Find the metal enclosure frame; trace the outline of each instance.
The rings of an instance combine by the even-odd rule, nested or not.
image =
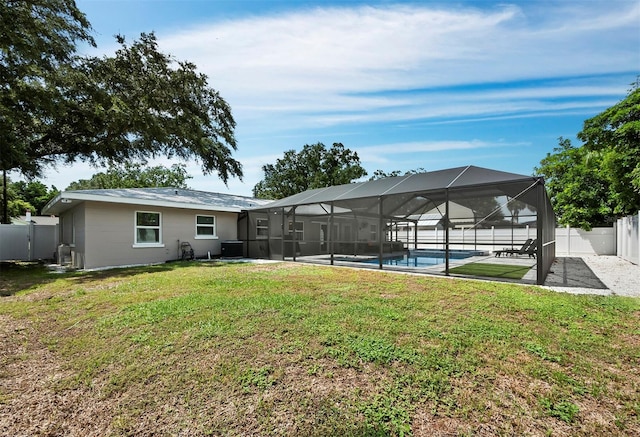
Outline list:
[[[419,251],[430,248],[439,249],[444,255],[443,269],[430,269],[428,273],[450,275],[451,265],[460,246],[459,236],[462,229],[462,246],[471,246],[487,255],[497,246],[510,246],[512,252],[524,243],[513,239],[513,228],[527,226],[533,228],[536,244],[534,253],[529,253],[530,258],[535,257],[531,283],[543,284],[555,258],[555,216],[541,178],[497,171],[473,166],[469,166],[311,190],[245,211],[239,218],[239,237],[244,243],[245,257],[338,264],[365,260],[366,265],[384,269],[386,260],[410,251]],[[497,241],[485,242],[480,236],[497,229],[507,236]],[[425,231],[436,237],[425,239]],[[507,235],[511,227],[511,240]]]

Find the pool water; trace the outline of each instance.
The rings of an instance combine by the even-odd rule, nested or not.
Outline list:
[[[405,255],[401,257],[385,258],[381,261],[383,265],[393,266],[416,267],[427,267],[445,263],[445,257],[413,256]],[[379,260],[377,259],[367,260],[361,262],[371,264],[379,264]]]
[[[442,250],[416,250],[399,257],[383,258],[382,265],[408,267],[428,267],[446,263],[445,262],[445,252]],[[462,259],[485,254],[481,251],[473,251],[451,250],[449,253],[449,259]],[[369,259],[361,262],[371,264],[379,264],[379,259]]]

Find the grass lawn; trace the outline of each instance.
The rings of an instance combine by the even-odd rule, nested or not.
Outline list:
[[[483,277],[490,277],[512,279],[520,279],[532,268],[529,266],[523,266],[503,264],[485,263],[470,263],[449,269],[450,273]]]
[[[462,435],[640,435],[640,299],[573,295],[550,292],[536,287],[286,263],[265,264],[177,263],[151,267],[80,273],[52,274],[36,269],[13,269],[0,272],[0,359],[0,430],[7,435],[214,435],[237,436],[303,435],[307,436]]]

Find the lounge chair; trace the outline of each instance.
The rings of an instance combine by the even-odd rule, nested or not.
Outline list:
[[[495,251],[495,257],[499,257],[504,254],[505,255],[527,255],[534,258],[536,257],[537,240],[533,239],[527,239],[520,249],[506,249]]]

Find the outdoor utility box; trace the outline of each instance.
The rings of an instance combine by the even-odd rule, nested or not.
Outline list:
[[[229,240],[221,242],[221,256],[229,258],[234,257],[243,257],[243,242],[238,240]]]

